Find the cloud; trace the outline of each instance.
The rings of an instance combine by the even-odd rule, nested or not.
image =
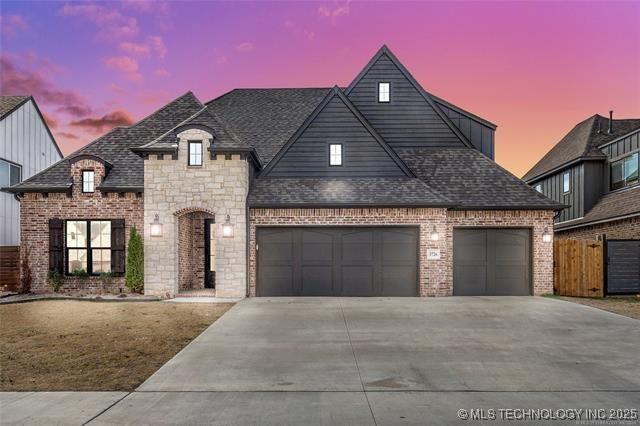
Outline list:
[[[6,36],[10,37],[14,37],[20,32],[26,31],[29,27],[28,23],[22,16],[18,15],[0,15],[0,33]]]
[[[95,134],[96,133],[102,133],[105,131],[117,126],[127,126],[133,124],[134,120],[130,113],[126,110],[118,109],[99,117],[91,117],[73,121],[69,123],[69,126],[79,128]]]
[[[216,60],[216,63],[222,65],[227,64],[228,62],[228,57],[224,55],[221,55],[223,56],[219,56]]]
[[[137,21],[135,17],[127,16],[115,9],[102,6],[90,3],[71,4],[67,3],[59,11],[60,15],[82,18],[94,24],[98,29],[97,37],[109,41],[134,37],[139,33],[139,29]]]
[[[77,118],[91,113],[92,109],[82,96],[73,91],[58,88],[50,79],[51,71],[57,67],[46,60],[39,60],[33,55],[21,58],[30,68],[38,66],[42,69],[29,69],[17,65],[18,57],[6,54],[0,54],[0,86],[2,94],[9,95],[33,95],[37,102],[57,106],[60,112],[64,112]]]
[[[75,140],[79,139],[80,138],[76,135],[72,133],[66,132],[56,132],[56,136],[64,138],[64,139]]]
[[[255,48],[254,44],[250,42],[244,42],[236,46],[236,50],[243,53],[247,53],[253,51]]]
[[[156,69],[154,72],[155,75],[159,77],[168,77],[171,75],[169,71],[165,69],[161,68],[160,69]]]
[[[138,43],[129,41],[124,41],[119,43],[119,49],[129,54],[139,57],[149,57],[151,53],[153,53],[163,60],[167,53],[167,49],[161,36],[150,36],[146,38],[145,42]]]
[[[44,112],[42,113],[47,126],[52,130],[57,128],[59,123],[58,122],[54,117]]]
[[[109,68],[119,72],[126,78],[133,81],[138,81],[142,79],[142,75],[138,72],[139,68],[137,60],[134,59],[128,56],[115,56],[111,57],[104,58],[105,65]]]
[[[323,5],[318,8],[318,14],[321,18],[325,18],[330,19],[332,24],[335,25],[338,18],[342,16],[348,16],[350,12],[350,8],[349,1],[348,1],[341,6],[338,2],[334,2],[333,7]]]

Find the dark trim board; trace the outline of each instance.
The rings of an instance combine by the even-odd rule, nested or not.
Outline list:
[[[369,226],[363,224],[358,226],[346,225],[306,226],[276,226],[264,225],[256,227],[256,295],[269,297],[286,296],[339,296],[412,297],[419,296],[420,256],[420,234],[418,225],[399,226]]]

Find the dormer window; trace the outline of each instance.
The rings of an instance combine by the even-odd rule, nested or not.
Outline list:
[[[639,153],[635,153],[617,161],[611,163],[610,168],[610,177],[611,185],[610,183],[611,190],[619,189],[628,186],[633,185],[639,182]]]
[[[342,153],[342,144],[330,144],[329,157],[329,165],[332,166],[340,166],[343,164]]]
[[[202,141],[188,141],[188,166],[202,166]]]
[[[378,102],[385,103],[391,102],[390,101],[390,83],[388,82],[379,82],[378,85]]]
[[[563,180],[563,193],[569,193],[571,189],[570,181],[571,173],[568,171],[563,174],[562,182]]]
[[[82,173],[82,192],[85,193],[93,193],[94,191],[95,179],[95,174],[93,170],[83,170]]]

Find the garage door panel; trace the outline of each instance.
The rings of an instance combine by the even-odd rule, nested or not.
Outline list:
[[[416,290],[417,274],[415,267],[409,266],[383,266],[381,293],[382,296],[389,296],[401,294],[410,296],[415,294]]]
[[[334,293],[333,276],[333,270],[332,266],[304,266],[302,269],[302,276],[301,295],[306,296],[320,296]]]
[[[329,233],[304,230],[302,232],[302,261],[305,265],[312,264],[323,264],[330,265],[333,261],[333,246],[334,236]]]
[[[619,293],[635,293],[640,292],[640,240],[607,240],[607,292],[612,294]]]
[[[530,229],[485,228],[483,229],[454,229],[454,295],[531,295],[531,270]]]
[[[262,234],[261,244],[263,249],[263,261],[268,263],[277,262],[281,264],[290,264],[293,258],[293,232],[290,230],[277,230],[275,231],[269,231]]]
[[[293,268],[290,266],[265,266],[261,269],[260,282],[270,282],[269,286],[263,289],[262,296],[286,296],[295,293],[293,276]]]
[[[359,230],[356,231],[344,233],[341,238],[342,256],[342,264],[360,264],[373,262],[374,258],[374,249],[373,230]]]
[[[417,255],[417,236],[413,233],[404,231],[388,230],[383,230],[381,234],[382,236],[382,261],[385,265],[390,264],[411,265],[415,264],[415,258]]]

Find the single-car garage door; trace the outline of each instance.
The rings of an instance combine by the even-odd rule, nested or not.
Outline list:
[[[454,229],[453,236],[454,256],[453,295],[531,295],[531,243],[530,230],[505,228],[497,229]]]
[[[257,296],[418,296],[418,227],[274,227],[257,229],[258,257]]]
[[[606,244],[607,250],[607,293],[611,294],[640,293],[640,240],[607,240]]]

